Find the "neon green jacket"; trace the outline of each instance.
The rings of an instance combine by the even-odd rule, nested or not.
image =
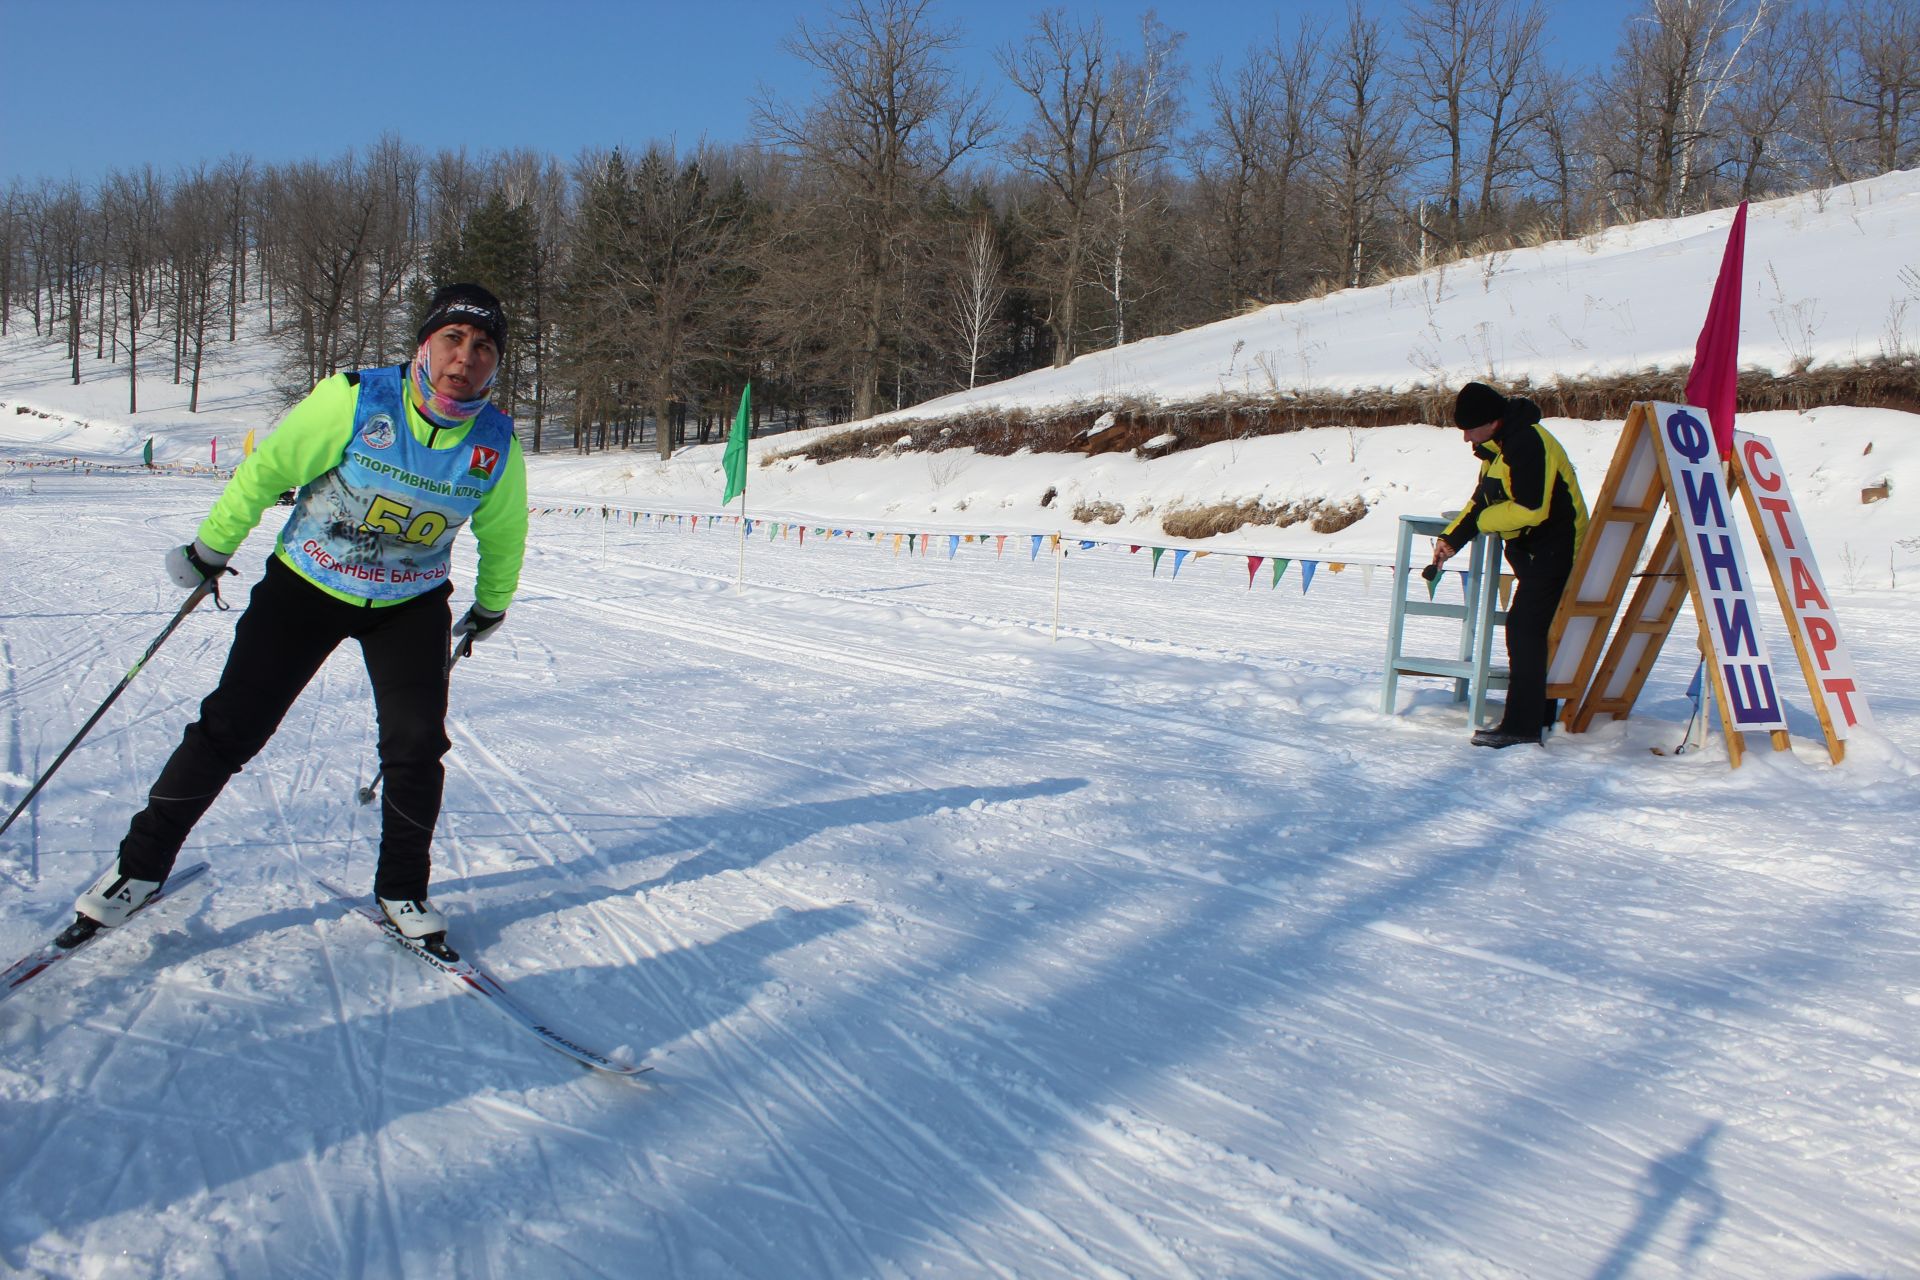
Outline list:
[[[197,537],[214,551],[234,553],[283,491],[297,489],[341,463],[353,433],[359,387],[342,374],[324,380],[283,418],[258,448],[242,462],[198,530]],[[515,595],[524,558],[528,521],[526,471],[518,438],[513,439],[497,481],[468,522],[478,544],[479,560],[473,598],[482,608],[504,613]],[[415,440],[437,450],[458,448],[469,432],[471,420],[450,428],[438,427],[421,415],[410,385],[407,394],[407,421]],[[403,601],[368,600],[315,582],[316,588],[349,602],[379,607]],[[299,570],[276,540],[275,555],[298,574]]]

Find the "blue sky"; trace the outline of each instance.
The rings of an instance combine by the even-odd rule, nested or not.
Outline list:
[[[306,4],[267,0],[0,0],[0,181],[74,178],[88,184],[112,169],[150,163],[165,171],[239,152],[269,162],[333,156],[390,132],[429,150],[530,147],[569,159],[583,148],[667,140],[745,141],[756,89],[799,102],[810,93],[805,68],[779,47],[798,17],[824,21],[832,6],[803,0],[680,0],[676,4],[609,0],[460,0],[430,7],[342,0]],[[1163,22],[1187,33],[1186,60],[1197,78],[1217,59],[1233,65],[1279,23],[1290,30],[1303,13],[1332,26],[1344,11],[1344,0],[1267,4],[1185,0],[1156,6]],[[964,31],[963,71],[994,92],[1003,89],[991,53],[1028,30],[1037,0],[935,0],[935,12]],[[1633,2],[1593,0],[1554,8],[1552,62],[1577,70],[1610,59]],[[1077,0],[1064,6],[1073,16],[1099,14],[1117,31],[1132,32],[1145,5]],[[1373,12],[1397,16],[1399,6],[1371,0]],[[1004,114],[1018,106],[1002,91]]]

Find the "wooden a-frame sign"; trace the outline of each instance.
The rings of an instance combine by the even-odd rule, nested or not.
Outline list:
[[[1563,701],[1562,718],[1572,732],[1584,731],[1599,713],[1624,719],[1648,677],[1685,597],[1691,597],[1731,766],[1739,767],[1747,731],[1767,732],[1776,751],[1788,747],[1785,718],[1766,648],[1757,625],[1757,608],[1733,516],[1731,495],[1704,411],[1690,406],[1641,401],[1631,408],[1549,633],[1550,657],[1547,695]],[[1667,516],[1649,561],[1610,645],[1606,640],[1653,526],[1664,510]]]

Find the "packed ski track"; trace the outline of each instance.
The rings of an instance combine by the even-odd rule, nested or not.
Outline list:
[[[1917,615],[1909,591],[1842,595],[1850,642],[1881,729],[1831,767],[1801,695],[1792,753],[1654,755],[1682,738],[1692,646],[1670,642],[1634,718],[1538,749],[1477,752],[1443,686],[1407,681],[1393,716],[1378,709],[1390,577],[1347,572],[1248,588],[1243,560],[1192,559],[1176,578],[1118,547],[1031,559],[1024,541],[908,556],[877,540],[750,540],[740,583],[737,532],[540,515],[508,625],[455,669],[435,890],[460,946],[559,1032],[655,1068],[635,1082],[589,1072],[542,1048],[325,899],[312,877],[368,890],[379,814],[355,796],[376,770],[371,703],[356,650],[342,649],[196,831],[181,859],[210,861],[208,881],[44,975],[0,1008],[0,1271],[31,1276],[715,1276],[1350,1277],[1904,1276],[1920,1274],[1920,815]],[[218,492],[205,478],[0,475],[0,535],[13,550],[0,626],[9,808],[178,606],[158,562]],[[0,844],[0,959],[38,947],[103,863],[224,658],[235,613],[193,613]],[[248,541],[226,595],[240,607],[270,545],[270,526]]]

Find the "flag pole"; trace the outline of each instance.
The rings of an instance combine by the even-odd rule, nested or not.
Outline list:
[[[745,552],[746,547],[747,511],[746,497],[743,490],[741,497],[742,506],[740,514],[739,555],[739,562],[736,579],[736,595],[743,590]]]
[[[1061,612],[1061,589],[1062,573],[1066,551],[1064,542],[1060,534],[1056,532],[1054,539],[1056,572],[1052,642],[1057,642],[1059,633]]]
[[[751,384],[749,380],[743,387],[739,404],[723,458],[723,469],[727,477],[722,502],[723,509],[737,494],[741,499],[739,546],[739,564],[735,586],[737,594],[743,590],[745,552],[748,522],[747,515],[746,482],[748,440],[751,422],[750,405]]]

